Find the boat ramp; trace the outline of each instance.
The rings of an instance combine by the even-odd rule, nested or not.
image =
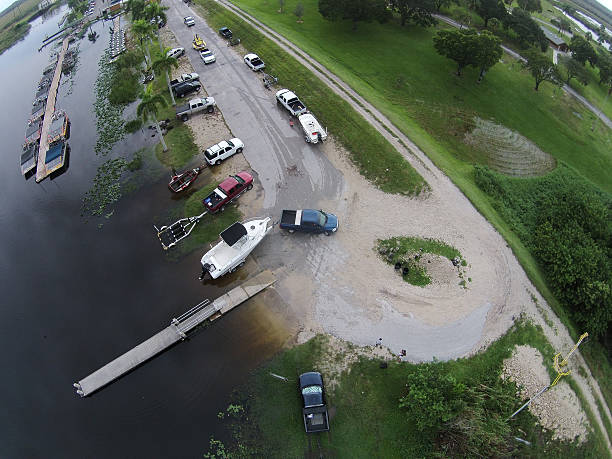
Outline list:
[[[87,396],[115,380],[179,341],[185,339],[188,333],[207,320],[212,321],[220,317],[274,283],[275,279],[271,271],[263,271],[212,302],[205,300],[177,318],[173,318],[169,326],[150,338],[73,385],[76,389],[77,393],[83,397]]]

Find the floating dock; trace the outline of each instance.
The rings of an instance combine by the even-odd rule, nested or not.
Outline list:
[[[89,395],[115,380],[179,341],[185,339],[188,333],[206,320],[213,321],[274,283],[275,279],[271,271],[263,271],[217,299],[211,304],[207,299],[177,318],[173,318],[169,326],[150,338],[73,385],[76,389],[78,394],[84,397]]]
[[[57,161],[47,162],[47,152],[49,148],[48,134],[52,121],[52,116],[55,111],[56,97],[62,71],[62,65],[68,46],[69,37],[66,37],[63,41],[57,64],[53,76],[47,98],[47,102],[44,115],[40,137],[40,143],[38,155],[36,178],[36,182],[40,182],[56,170],[63,167],[64,155]]]

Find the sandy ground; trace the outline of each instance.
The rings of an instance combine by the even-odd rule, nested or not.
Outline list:
[[[553,431],[553,439],[573,441],[577,436],[579,442],[586,440],[587,434],[588,421],[575,394],[563,378],[556,385],[534,400],[528,407],[529,411],[536,416],[544,429]],[[525,401],[532,397],[551,382],[539,351],[529,346],[516,346],[511,357],[505,360],[503,369],[502,378],[511,380],[517,383],[521,399]]]
[[[541,327],[554,348],[565,353],[573,346],[571,337],[533,286],[504,240],[460,192],[408,138],[397,132],[396,138],[390,140],[431,186],[431,193],[415,198],[385,194],[365,180],[350,162],[348,154],[334,142],[332,132],[327,142],[316,147],[343,176],[340,195],[312,204],[339,215],[339,231],[331,237],[319,236],[287,235],[279,230],[267,238],[284,257],[271,254],[257,255],[257,263],[274,271],[278,280],[274,288],[287,306],[286,316],[293,327],[291,342],[302,342],[321,332],[360,346],[372,346],[380,336],[391,354],[399,354],[403,348],[407,351],[406,360],[419,361],[463,357],[482,350],[508,330],[516,318],[523,313]],[[376,239],[402,235],[438,239],[458,249],[468,263],[464,278],[471,277],[466,289],[460,286],[450,261],[431,260],[434,281],[426,287],[410,286],[375,252]],[[189,122],[198,143],[203,148],[217,142],[230,132],[220,116],[197,115]],[[602,425],[593,397],[603,397],[581,357],[578,353],[570,363],[570,368],[582,367],[589,380],[574,372],[573,376],[581,387],[598,421]],[[371,111],[361,114],[385,136],[391,135],[378,125],[372,114],[384,120],[384,116],[356,94],[352,94]],[[249,209],[248,216],[259,209],[259,196],[247,193],[247,199],[240,198],[240,210]],[[223,175],[244,160],[241,154],[214,171]],[[348,90],[329,85],[336,91]],[[300,254],[290,258],[287,252]],[[280,183],[277,193],[284,192]],[[398,137],[405,145],[397,144]]]

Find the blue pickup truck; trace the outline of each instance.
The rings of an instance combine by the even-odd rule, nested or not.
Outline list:
[[[280,224],[280,228],[285,229],[292,233],[295,231],[319,233],[324,233],[330,235],[338,230],[338,219],[335,215],[318,210],[305,209],[303,210],[283,210]]]

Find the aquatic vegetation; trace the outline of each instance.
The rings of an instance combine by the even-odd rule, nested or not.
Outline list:
[[[122,158],[108,159],[99,167],[91,189],[87,191],[83,199],[81,216],[102,216],[106,214],[108,219],[113,211],[107,212],[108,207],[118,201],[121,197],[121,186],[120,179],[122,174],[128,166],[126,160]]]
[[[115,69],[113,65],[109,62],[110,54],[106,50],[99,62],[99,74],[95,84],[96,100],[94,103],[94,109],[96,116],[96,126],[98,137],[95,148],[96,154],[106,156],[112,149],[115,143],[122,139],[125,135],[124,126],[125,122],[122,117],[123,111],[126,105],[114,105],[110,103],[107,97],[111,90]]]

